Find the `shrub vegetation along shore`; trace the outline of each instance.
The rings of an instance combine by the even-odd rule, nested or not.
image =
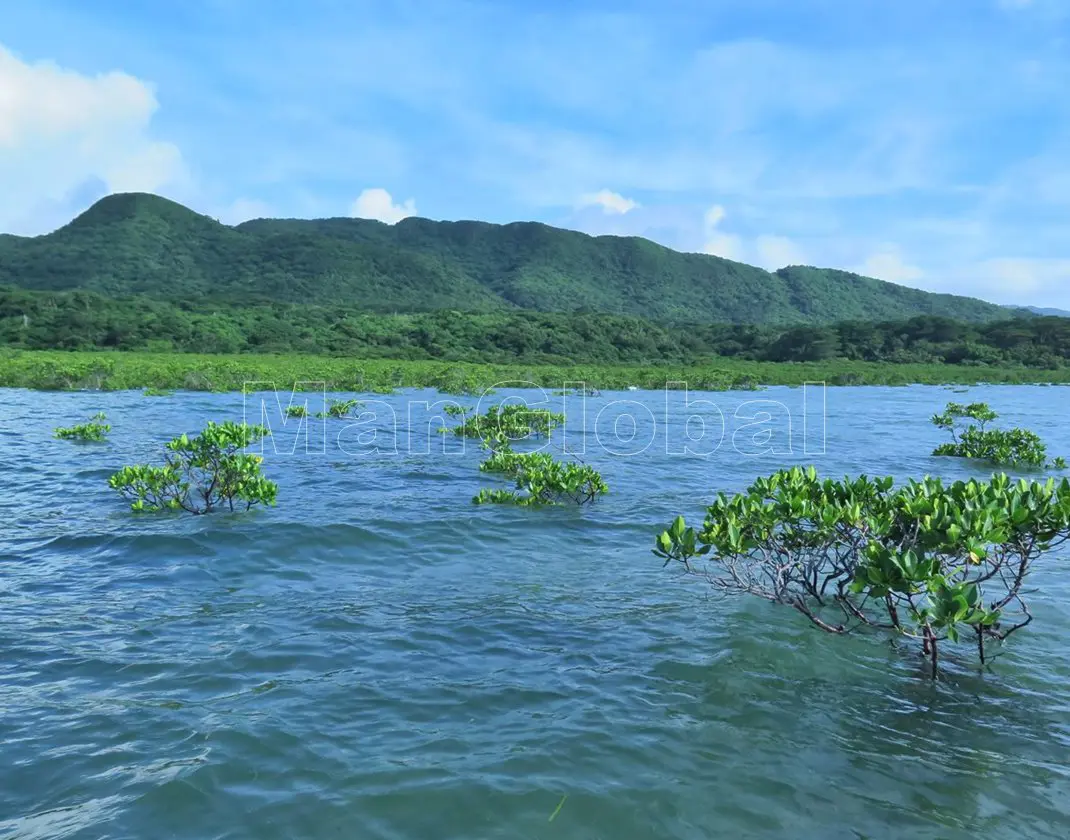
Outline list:
[[[613,391],[633,386],[661,390],[668,383],[685,383],[690,390],[725,390],[822,382],[832,385],[976,384],[981,383],[1070,383],[1070,368],[981,367],[934,364],[896,364],[842,361],[783,363],[722,359],[690,365],[583,365],[477,364],[460,362],[384,360],[297,355],[212,355],[157,353],[33,351],[0,351],[0,386],[50,390],[80,390],[173,389],[207,391],[240,391],[246,383],[260,383],[263,388],[318,390],[325,386],[329,391],[386,392],[402,387],[432,387],[451,393],[482,393],[485,388],[537,386],[555,390],[584,383],[586,387]]]

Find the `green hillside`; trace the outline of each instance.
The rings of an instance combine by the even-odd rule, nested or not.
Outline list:
[[[667,321],[755,323],[829,322],[848,320],[888,320],[925,314],[978,322],[1008,317],[1006,309],[971,298],[932,294],[841,271],[795,266],[772,272],[712,256],[680,253],[638,237],[590,236],[537,223],[438,222],[410,217],[393,226],[363,219],[257,220],[230,227],[155,195],[130,193],[108,196],[58,231],[32,238],[0,236],[0,285],[42,291],[82,289],[116,297],[139,295],[171,300],[202,298],[245,305],[274,302],[339,305],[380,312],[533,310],[548,312],[597,312]]]

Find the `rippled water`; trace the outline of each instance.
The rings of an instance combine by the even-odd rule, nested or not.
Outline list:
[[[949,399],[988,400],[1006,419],[1041,431],[1055,454],[1070,454],[1065,390],[1035,387],[946,388],[829,388],[822,455],[820,391],[807,393],[805,454],[802,389],[707,394],[726,417],[724,444],[710,458],[680,455],[687,414],[679,394],[626,393],[568,400],[568,436],[605,475],[611,494],[585,510],[520,510],[472,506],[469,498],[494,480],[478,473],[479,449],[443,453],[439,434],[422,455],[427,413],[405,411],[409,401],[440,398],[419,392],[382,397],[375,424],[334,437],[344,423],[331,424],[325,451],[268,454],[266,469],[281,485],[278,508],[243,515],[133,517],[105,485],[115,467],[152,458],[172,435],[243,414],[241,395],[102,393],[47,394],[7,390],[0,412],[0,834],[22,838],[786,838],[1064,838],[1070,821],[1070,593],[1063,555],[1036,573],[1035,623],[983,674],[968,651],[946,654],[947,680],[933,685],[918,656],[878,638],[828,638],[791,611],[752,601],[710,602],[701,584],[663,569],[649,551],[654,530],[680,511],[696,519],[716,490],[736,490],[785,464],[811,462],[827,473],[967,475],[968,466],[926,456],[941,434],[926,421]],[[779,400],[794,419],[791,455],[783,422],[771,441],[783,454],[745,455],[747,434],[731,439],[752,399]],[[107,445],[80,445],[50,439],[51,430],[103,409],[115,427]],[[398,453],[367,454],[368,431],[389,444],[387,404],[397,409]],[[295,438],[276,421],[277,445],[288,450]]]

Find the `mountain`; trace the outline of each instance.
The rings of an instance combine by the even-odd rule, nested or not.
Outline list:
[[[975,299],[929,293],[838,270],[793,266],[773,272],[713,256],[677,252],[640,237],[593,236],[529,221],[501,225],[472,221],[442,222],[412,217],[391,225],[364,219],[259,219],[231,227],[152,194],[126,193],[107,196],[56,232],[36,237],[0,236],[0,285],[46,291],[81,289],[119,298],[136,295],[172,300],[204,299],[241,304],[280,302],[352,306],[378,312],[531,310],[551,312],[592,312],[637,316],[666,321],[714,321],[744,323],[823,323],[846,320],[892,320],[926,313],[979,322],[1007,317],[1007,309]]]
[[[1064,317],[1070,317],[1070,311],[1057,308],[1047,307],[1023,306],[1007,306],[1006,308],[1014,310],[1023,310],[1034,315]]]

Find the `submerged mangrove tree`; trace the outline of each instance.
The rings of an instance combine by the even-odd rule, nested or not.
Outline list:
[[[1070,481],[1013,481],[1005,475],[948,484],[930,477],[895,486],[892,478],[821,479],[814,468],[795,467],[755,481],[745,492],[731,496],[721,493],[709,507],[702,529],[695,531],[680,517],[656,537],[654,553],[668,563],[676,561],[688,572],[704,575],[714,588],[724,593],[745,593],[794,608],[822,630],[838,635],[870,627],[919,640],[936,677],[941,643],[971,640],[983,664],[991,644],[999,644],[1032,620],[1023,586],[1037,559],[1070,537]]]

